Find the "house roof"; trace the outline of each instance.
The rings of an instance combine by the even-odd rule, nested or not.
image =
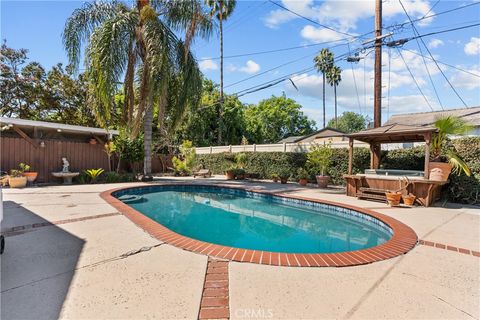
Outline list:
[[[419,126],[428,126],[433,124],[437,118],[451,115],[459,117],[463,119],[472,125],[476,126],[480,126],[480,106],[477,107],[445,110],[432,112],[427,112],[413,113],[394,115],[383,125],[399,124]]]
[[[412,142],[425,141],[425,135],[433,133],[437,131],[436,127],[428,126],[420,126],[396,124],[391,124],[375,128],[363,130],[355,133],[349,134],[348,137],[357,140],[369,143],[384,143],[407,142]]]
[[[116,130],[107,130],[100,128],[87,127],[75,125],[62,124],[58,123],[39,121],[29,120],[14,118],[0,117],[0,124],[5,125],[12,125],[20,127],[33,127],[50,129],[57,130],[61,130],[62,132],[79,133],[84,134],[113,135],[118,135],[120,131]]]
[[[289,136],[277,142],[280,143],[295,143],[303,139],[306,136]]]
[[[307,135],[301,136],[291,136],[283,139],[278,142],[279,143],[294,143],[301,142],[310,138],[312,139],[312,140],[316,138],[320,138],[339,137],[346,136],[346,133],[336,129],[328,127],[326,127]]]

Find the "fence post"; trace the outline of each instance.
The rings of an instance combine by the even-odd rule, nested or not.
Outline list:
[[[209,149],[210,154],[214,153],[213,152],[213,149],[211,145]]]
[[[229,149],[228,149],[231,154],[232,151],[232,145],[229,145]]]
[[[285,154],[286,150],[286,144],[284,141],[283,146],[283,151]]]
[[[253,144],[253,152],[256,152],[256,144]]]

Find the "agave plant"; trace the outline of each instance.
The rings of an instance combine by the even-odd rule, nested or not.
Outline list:
[[[455,151],[455,149],[446,145],[449,135],[464,135],[471,131],[473,127],[461,118],[454,116],[439,117],[434,123],[434,125],[439,131],[433,135],[431,145],[431,160],[434,161],[439,162],[446,159],[452,167],[452,171],[457,174],[463,172],[468,176],[472,175],[468,166]]]
[[[96,169],[89,169],[85,170],[85,174],[91,179],[91,183],[95,183],[97,179],[104,171],[104,169],[100,168]]]

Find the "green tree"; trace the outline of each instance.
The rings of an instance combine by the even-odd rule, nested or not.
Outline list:
[[[201,75],[196,62],[189,50],[188,44],[178,38],[174,31],[186,31],[191,39],[198,29],[202,29],[203,35],[207,35],[211,25],[207,21],[192,26],[192,21],[199,21],[198,17],[202,12],[192,12],[202,7],[191,1],[162,1],[136,0],[132,6],[119,2],[98,1],[85,3],[81,8],[75,10],[66,23],[63,36],[64,45],[71,63],[74,67],[78,67],[81,54],[82,43],[86,43],[85,58],[89,87],[89,98],[95,101],[97,119],[105,126],[111,119],[114,99],[121,82],[124,88],[123,125],[129,129],[130,137],[137,137],[143,121],[144,145],[144,176],[151,176],[152,130],[154,104],[163,105],[167,89],[173,88],[182,93],[182,99],[174,106],[183,110],[190,104],[198,105],[201,89]],[[170,82],[174,82],[176,86],[170,87]]]
[[[314,59],[315,68],[316,68],[318,72],[322,73],[323,79],[322,83],[323,87],[323,127],[325,128],[326,121],[325,98],[325,91],[326,75],[331,68],[333,67],[334,61],[334,56],[332,52],[328,49],[324,48],[320,52]]]
[[[326,77],[327,82],[334,88],[334,94],[335,114],[335,128],[339,127],[338,126],[337,115],[337,88],[338,84],[342,81],[341,75],[342,69],[339,67],[334,65],[330,70],[328,70]]]
[[[293,135],[304,135],[309,134],[315,131],[315,122],[307,117],[301,110],[302,106],[292,99],[288,98],[284,95],[279,97],[273,96],[267,99],[260,101],[258,105],[251,105],[246,108],[245,113],[246,131],[246,136],[249,141],[253,143],[275,143],[284,138]]]
[[[346,133],[351,133],[360,131],[366,129],[367,119],[363,116],[354,112],[345,112],[339,117],[336,122],[335,119],[331,119],[328,123],[327,127],[335,127],[337,129]]]
[[[217,18],[219,25],[220,47],[220,89],[219,112],[219,126],[220,130],[218,130],[218,144],[219,146],[222,142],[223,116],[223,104],[224,100],[223,83],[223,21],[227,20],[233,12],[235,8],[236,4],[236,0],[205,0],[206,4],[211,8],[210,15]]]

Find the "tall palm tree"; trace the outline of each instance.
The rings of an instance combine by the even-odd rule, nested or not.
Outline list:
[[[338,128],[337,115],[337,92],[336,90],[338,85],[341,81],[342,80],[341,75],[342,69],[339,67],[334,65],[331,69],[327,71],[326,78],[327,82],[334,88],[334,93],[335,113],[335,128]]]
[[[326,125],[325,104],[325,89],[326,75],[329,70],[333,67],[334,61],[334,56],[332,52],[328,49],[324,48],[320,52],[314,59],[315,66],[318,72],[321,72],[323,77],[323,127],[324,129]]]
[[[199,3],[195,1],[137,0],[132,6],[116,1],[99,1],[86,3],[80,8],[75,10],[66,23],[63,35],[63,42],[71,64],[78,69],[82,45],[85,44],[85,63],[89,84],[89,98],[99,121],[106,126],[114,115],[114,96],[122,84],[125,97],[122,112],[123,125],[132,137],[138,136],[143,122],[144,140],[144,175],[148,178],[151,174],[152,131],[154,104],[165,106],[166,95],[172,81],[176,82],[176,89],[183,95],[176,106],[180,109],[185,109],[188,104],[198,104],[201,91],[201,75],[198,66],[189,49],[190,43],[197,32],[205,36],[211,31],[210,19],[198,10]],[[176,30],[185,30],[187,34],[185,42],[181,41],[175,34]]]
[[[233,12],[235,8],[236,4],[236,0],[205,0],[205,2],[211,9],[210,13],[212,17],[216,17],[219,23],[220,43],[220,84],[219,119],[218,142],[219,146],[222,142],[222,129],[223,123],[222,119],[223,115],[223,104],[224,100],[223,83],[223,21],[228,19]]]

